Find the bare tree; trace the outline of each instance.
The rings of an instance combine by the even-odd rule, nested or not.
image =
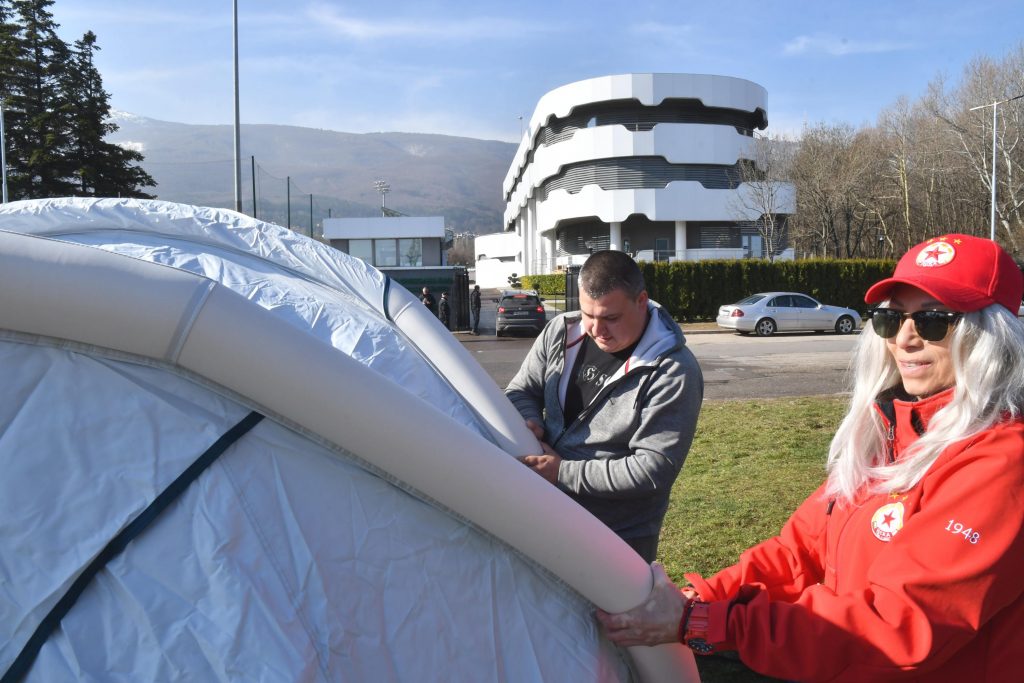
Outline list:
[[[452,243],[452,247],[448,250],[448,263],[452,265],[463,265],[471,268],[475,261],[475,235],[471,233],[459,233],[454,236]]]
[[[871,167],[871,156],[865,152],[865,139],[846,124],[832,125],[820,124],[804,129],[799,148],[792,162],[790,176],[797,190],[797,212],[794,222],[794,235],[802,253],[826,257],[852,257],[860,251],[860,236],[867,231],[869,211],[865,211],[859,202],[865,191],[865,181]]]
[[[1024,133],[1024,99],[999,106],[996,128],[997,157],[992,159],[992,110],[988,108],[970,111],[974,107],[1024,94],[1024,44],[1012,52],[1001,62],[982,57],[967,64],[961,84],[947,91],[940,82],[932,87],[928,100],[928,107],[935,117],[944,123],[951,140],[955,142],[963,163],[963,170],[975,179],[969,195],[977,198],[977,204],[989,208],[992,189],[992,163],[996,164],[996,209],[998,237],[1006,241],[1014,252],[1019,251],[1024,231],[1024,180],[1020,168],[1024,160],[1022,137]],[[988,211],[981,216],[976,216],[966,231],[978,234],[988,234]]]
[[[774,260],[786,243],[786,217],[795,210],[794,187],[788,180],[796,145],[795,141],[782,137],[772,137],[755,134],[748,149],[750,156],[738,163],[740,184],[733,198],[733,211],[741,221],[753,221],[764,243],[765,254],[770,261]]]

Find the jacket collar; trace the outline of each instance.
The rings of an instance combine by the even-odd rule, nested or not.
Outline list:
[[[955,389],[950,388],[921,400],[908,399],[900,390],[891,390],[882,394],[876,399],[875,406],[883,420],[897,453],[925,433],[931,420],[938,411],[948,405],[952,399]]]

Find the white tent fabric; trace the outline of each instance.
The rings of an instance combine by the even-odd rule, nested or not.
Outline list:
[[[25,680],[505,681],[628,680],[636,675],[627,656],[599,636],[588,600],[550,572],[486,531],[497,525],[468,519],[367,461],[345,442],[273,412],[222,455],[160,517],[97,575],[40,651]],[[204,451],[252,409],[267,411],[257,400],[170,362],[7,326],[16,316],[19,283],[0,270],[0,522],[0,676],[7,670],[40,622],[99,551]],[[374,372],[360,377],[401,388],[429,406],[430,424],[410,424],[404,401],[395,401],[396,414],[378,414],[351,433],[354,444],[378,433],[469,429],[506,450],[510,438],[460,392],[389,317],[388,282],[379,272],[324,245],[235,213],[152,201],[67,199],[17,202],[0,207],[0,231],[86,246],[200,275],[254,302],[283,325],[326,343]],[[368,387],[341,383],[327,400],[359,403]],[[231,351],[243,360],[265,340],[254,334]],[[674,651],[666,657],[693,680],[692,661]],[[609,564],[633,567],[612,543]],[[585,569],[569,583],[586,587],[590,572]],[[427,457],[403,450],[398,459]]]

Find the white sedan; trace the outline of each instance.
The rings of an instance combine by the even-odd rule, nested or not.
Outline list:
[[[733,304],[720,307],[716,321],[717,325],[744,334],[755,333],[759,336],[769,336],[778,331],[812,331],[821,332],[832,330],[839,334],[849,334],[860,327],[861,315],[853,309],[823,304],[804,294],[791,292],[768,292],[755,294]]]

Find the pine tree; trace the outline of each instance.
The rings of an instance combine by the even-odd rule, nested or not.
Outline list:
[[[87,196],[127,196],[153,199],[140,188],[155,186],[153,178],[136,164],[144,159],[140,153],[106,141],[105,137],[119,128],[110,119],[109,93],[104,90],[101,77],[94,63],[94,52],[99,49],[95,34],[90,31],[74,44],[72,56],[62,79],[63,99],[71,105],[68,114],[71,147],[66,160],[69,171],[78,182],[75,194]]]
[[[70,48],[55,32],[59,27],[49,10],[55,0],[0,0],[0,101],[4,105],[9,195],[16,199],[79,195],[153,197],[142,192],[142,188],[156,185],[154,181],[137,163],[144,159],[140,153],[107,142],[104,137],[118,128],[109,119],[109,94],[103,89],[102,80],[93,60],[97,46],[95,33],[88,32]]]
[[[9,136],[13,160],[9,174],[9,184],[12,196],[18,198],[65,196],[71,193],[75,186],[67,178],[65,158],[69,145],[66,121],[67,107],[60,88],[60,76],[69,55],[67,45],[55,34],[58,27],[48,9],[54,0],[14,0],[14,7],[21,29],[17,35],[11,67],[8,100],[13,108]]]
[[[5,137],[4,141],[8,178],[17,177],[20,158],[19,152],[21,148],[17,143],[23,117],[15,105],[19,92],[15,86],[16,76],[22,68],[27,58],[25,47],[20,38],[21,27],[16,21],[15,11],[11,0],[0,0],[0,104],[4,111]]]

